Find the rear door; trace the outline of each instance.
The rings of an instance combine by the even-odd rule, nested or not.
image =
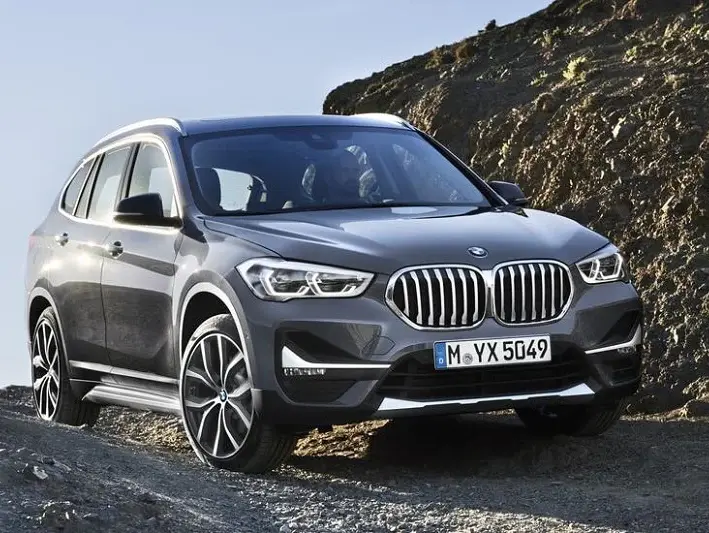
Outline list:
[[[110,364],[105,345],[105,323],[100,284],[101,272],[105,256],[104,244],[110,229],[107,223],[118,195],[120,181],[130,152],[130,147],[122,147],[99,156],[90,162],[92,169],[80,170],[89,176],[83,185],[78,201],[65,195],[57,218],[53,260],[48,265],[48,278],[61,323],[69,358],[74,366],[88,368],[95,364],[106,365]],[[74,182],[67,188],[67,192],[74,191]]]
[[[175,270],[175,261],[182,237],[180,229],[141,226],[114,225],[107,241],[117,252],[105,260],[101,282],[106,321],[106,343],[112,363],[116,368],[146,373],[143,377],[148,379],[175,378],[177,373],[173,336],[172,304]],[[134,163],[123,187],[122,198],[152,192],[160,193],[165,216],[179,216],[174,186],[174,181],[166,152],[161,144],[144,141],[137,149]]]

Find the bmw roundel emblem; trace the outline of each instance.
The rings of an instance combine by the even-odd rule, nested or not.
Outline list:
[[[481,247],[471,247],[467,249],[469,250],[468,251],[472,256],[480,258],[487,257],[488,253],[486,249]]]

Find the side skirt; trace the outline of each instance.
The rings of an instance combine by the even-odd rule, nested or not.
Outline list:
[[[95,363],[78,361],[70,362],[73,377],[72,381],[72,388],[83,400],[106,405],[113,405],[176,415],[181,416],[181,410],[179,398],[178,380],[168,377]]]

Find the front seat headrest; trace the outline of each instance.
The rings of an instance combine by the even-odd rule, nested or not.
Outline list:
[[[218,173],[213,168],[205,167],[196,167],[195,171],[198,183],[202,194],[211,207],[217,208],[221,208],[221,186]]]

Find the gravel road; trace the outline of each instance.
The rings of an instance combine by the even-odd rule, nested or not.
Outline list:
[[[709,419],[626,419],[604,437],[587,440],[562,438],[544,439],[530,437],[513,417],[502,415],[476,416],[419,425],[381,422],[339,427],[329,434],[315,433],[302,441],[294,457],[278,470],[266,476],[248,476],[205,468],[193,457],[175,419],[116,408],[106,409],[94,430],[44,424],[33,416],[27,389],[0,389],[0,531],[157,532],[444,532],[709,532]]]

